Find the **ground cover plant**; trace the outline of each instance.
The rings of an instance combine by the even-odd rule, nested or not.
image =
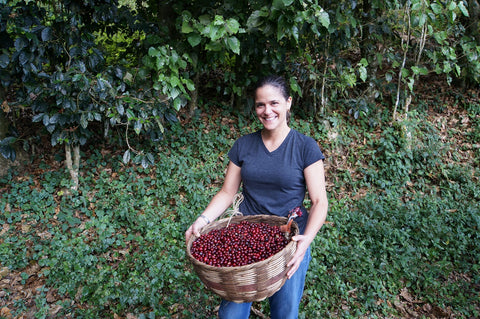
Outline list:
[[[63,166],[62,152],[55,148],[22,170],[16,169],[0,179],[0,318],[214,318],[219,299],[204,288],[188,263],[185,254],[184,231],[220,187],[228,159],[226,153],[236,137],[259,128],[253,118],[242,113],[234,114],[226,107],[213,107],[170,126],[157,155],[160,161],[146,168],[122,162],[123,151],[108,146],[85,148],[78,190],[70,190],[71,182]],[[316,138],[327,156],[326,167],[330,207],[327,223],[315,239],[300,318],[375,318],[470,318],[480,316],[480,246],[480,190],[478,162],[479,108],[478,98],[472,93],[456,100],[449,97],[444,107],[417,99],[418,108],[401,121],[386,125],[374,124],[388,122],[382,109],[356,119],[350,115],[348,107],[321,120],[297,116],[292,124],[297,129]],[[252,318],[267,318],[268,302],[259,302],[253,306]]]

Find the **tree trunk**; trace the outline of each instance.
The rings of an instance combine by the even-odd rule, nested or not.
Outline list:
[[[9,127],[9,123],[6,117],[5,118],[5,113],[0,108],[0,140],[5,138],[7,134]]]
[[[0,107],[0,140],[4,139],[6,137],[8,130],[8,126],[9,124],[2,109]],[[3,175],[7,174],[8,170],[12,164],[10,160],[8,160],[1,155],[0,156],[0,176],[5,176]]]
[[[80,153],[80,147],[79,145],[75,145],[71,146],[70,144],[65,144],[66,162],[72,181],[72,185],[71,189],[73,190],[77,190],[79,185],[79,175]],[[72,147],[73,149],[73,159],[72,156]]]
[[[6,93],[5,95],[5,90],[2,88],[0,88],[0,101],[1,105],[0,110],[0,140],[5,138],[7,135],[9,128],[9,123],[4,112],[4,105],[8,105],[5,99]]]
[[[468,18],[469,22],[466,29],[467,29],[467,34],[472,37],[474,38],[477,43],[477,45],[480,45],[480,2],[477,0],[468,0],[468,8],[470,17]]]
[[[199,93],[198,92],[199,88],[200,74],[198,70],[194,77],[193,81],[194,83],[195,89],[191,94],[191,100],[189,104],[189,116],[192,117],[195,111],[198,107],[198,97]]]

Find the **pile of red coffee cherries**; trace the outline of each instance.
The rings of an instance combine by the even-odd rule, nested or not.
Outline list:
[[[278,226],[273,226],[266,223],[255,223],[247,221],[243,221],[238,224],[232,224],[227,227],[220,229],[215,229],[207,233],[202,235],[193,242],[190,251],[193,257],[198,260],[209,265],[219,267],[229,267],[242,266],[257,262],[266,259],[282,250],[289,243]]]

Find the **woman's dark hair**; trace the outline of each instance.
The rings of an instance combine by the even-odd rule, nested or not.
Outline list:
[[[270,75],[263,78],[262,78],[256,83],[254,92],[256,92],[258,88],[262,87],[266,85],[270,85],[279,89],[286,100],[290,97],[290,92],[289,87],[283,77],[275,75]]]
[[[263,78],[262,78],[256,83],[254,92],[256,93],[257,90],[262,87],[266,85],[269,85],[275,87],[280,90],[280,91],[282,95],[286,100],[290,97],[290,93],[289,86],[286,82],[284,78],[281,76],[274,75],[270,75]],[[286,121],[287,119],[287,123],[289,123],[291,118],[291,113],[292,112],[288,111]]]

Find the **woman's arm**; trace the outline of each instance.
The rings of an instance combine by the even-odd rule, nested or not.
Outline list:
[[[328,203],[324,171],[324,163],[322,159],[304,169],[304,174],[309,195],[312,204],[309,213],[309,215],[305,231],[303,235],[298,235],[293,237],[293,240],[297,241],[297,249],[292,259],[287,266],[292,268],[287,272],[288,279],[292,276],[298,268],[308,248],[313,241],[316,235],[325,222],[328,209]]]
[[[199,231],[211,221],[213,221],[223,213],[232,203],[234,197],[238,191],[241,183],[241,168],[230,161],[227,170],[223,186],[220,190],[212,199],[202,214],[203,218],[199,216],[196,220],[188,229],[185,234],[186,242],[190,237],[191,235],[200,236]]]

